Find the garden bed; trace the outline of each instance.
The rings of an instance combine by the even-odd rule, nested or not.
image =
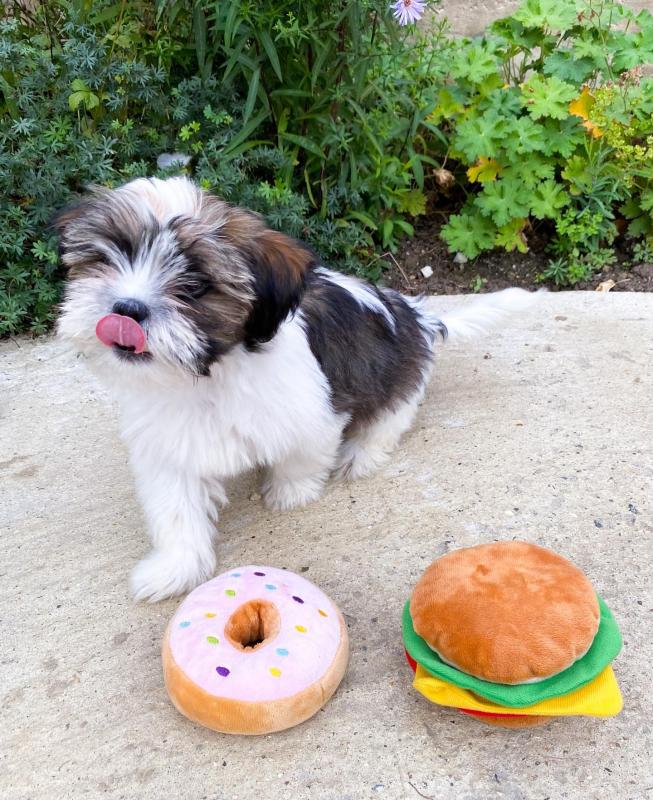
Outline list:
[[[629,9],[616,0],[523,0],[513,14],[493,23],[482,36],[471,39],[452,36],[444,19],[427,28],[415,26],[425,5],[385,0],[312,1],[290,9],[284,0],[171,3],[34,3],[13,0],[0,23],[0,322],[0,336],[46,332],[54,320],[63,282],[55,236],[47,223],[61,207],[77,201],[91,183],[112,188],[136,177],[185,174],[228,202],[258,211],[271,227],[306,242],[332,267],[412,292],[485,292],[505,285],[550,286],[591,289],[614,280],[613,290],[650,290],[653,237],[653,14]],[[419,270],[428,264],[434,273],[426,279]]]
[[[381,282],[406,294],[457,294],[473,292],[490,292],[513,286],[534,289],[545,287],[553,291],[562,289],[595,290],[604,282],[615,281],[610,291],[644,292],[653,291],[653,263],[634,263],[630,249],[624,241],[615,250],[617,262],[594,274],[591,280],[580,282],[572,287],[557,287],[553,284],[539,281],[538,277],[547,267],[550,257],[544,250],[546,242],[542,240],[536,241],[532,249],[526,253],[495,250],[481,254],[476,259],[458,264],[439,235],[441,224],[437,219],[426,218],[416,230],[415,237],[403,242],[396,256],[386,256],[385,261],[387,267]],[[420,271],[429,266],[434,273],[427,278]]]

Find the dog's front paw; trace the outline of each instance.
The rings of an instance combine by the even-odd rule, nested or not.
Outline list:
[[[175,550],[171,551],[153,550],[148,556],[139,562],[130,575],[130,589],[134,599],[155,602],[187,592],[211,576],[215,568],[215,558],[208,561],[200,559],[195,553]]]

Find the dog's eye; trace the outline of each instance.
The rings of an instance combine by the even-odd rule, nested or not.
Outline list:
[[[176,297],[182,301],[195,300],[199,299],[205,295],[211,290],[212,286],[211,282],[207,279],[198,278],[185,282],[175,293]]]

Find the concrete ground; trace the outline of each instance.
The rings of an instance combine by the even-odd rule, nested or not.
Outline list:
[[[319,503],[292,513],[267,512],[256,494],[256,476],[246,476],[231,486],[231,504],[221,516],[220,569],[251,563],[278,565],[301,573],[325,589],[345,613],[352,643],[351,664],[338,694],[312,720],[287,732],[256,738],[222,736],[193,725],[173,709],[163,687],[159,651],[163,630],[179,601],[134,605],[127,595],[127,572],[148,548],[113,410],[82,364],[51,339],[0,344],[1,656],[0,796],[4,800],[102,798],[245,800],[256,797],[283,800],[523,799],[642,800],[653,796],[650,704],[653,457],[651,452],[653,377],[653,295],[568,293],[547,295],[537,309],[486,340],[446,347],[417,421],[389,466],[374,478],[332,487]],[[421,571],[435,557],[454,548],[519,536],[555,549],[583,568],[616,614],[626,645],[614,665],[624,696],[625,710],[613,720],[571,718],[523,732],[502,731],[432,705],[413,691],[400,637],[400,611]],[[447,308],[470,298],[434,300],[435,308]]]
[[[432,12],[437,18],[446,17],[449,21],[452,30],[456,33],[467,36],[474,36],[480,34],[486,26],[496,19],[512,14],[519,6],[522,0],[442,0],[434,6]],[[644,9],[653,12],[653,0],[621,0],[623,5],[636,11]],[[600,4],[595,3],[595,8]]]

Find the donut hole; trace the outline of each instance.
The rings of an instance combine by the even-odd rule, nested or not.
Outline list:
[[[281,623],[279,612],[274,604],[265,600],[255,599],[243,604],[231,615],[226,624],[225,629],[225,636],[235,648],[242,650],[254,650],[264,645],[278,634]]]

